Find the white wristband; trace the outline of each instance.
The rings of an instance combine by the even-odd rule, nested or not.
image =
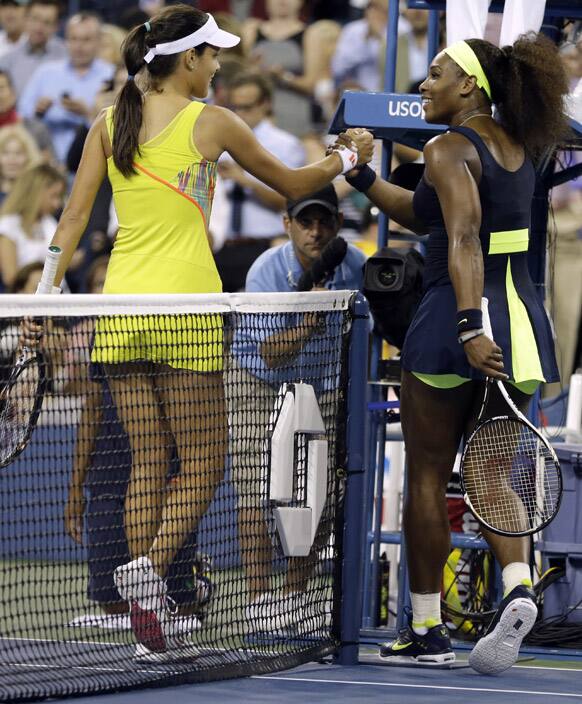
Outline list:
[[[348,148],[342,145],[339,149],[335,150],[335,152],[340,158],[342,162],[342,169],[341,174],[345,174],[357,167],[358,159],[358,152],[357,147],[352,148]]]

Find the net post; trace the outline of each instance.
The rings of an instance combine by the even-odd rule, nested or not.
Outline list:
[[[363,552],[365,533],[365,440],[366,394],[369,326],[369,306],[363,295],[359,293],[352,298],[350,305],[353,320],[349,348],[349,369],[347,411],[347,475],[344,513],[341,614],[341,641],[337,661],[342,665],[358,664],[359,634],[361,622],[362,594]]]

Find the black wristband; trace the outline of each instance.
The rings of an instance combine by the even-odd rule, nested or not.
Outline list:
[[[345,178],[348,183],[357,190],[364,193],[370,188],[376,179],[376,172],[367,164],[358,169],[358,173],[354,176],[348,177],[347,175]]]
[[[479,309],[464,309],[466,310],[457,311],[456,317],[457,335],[470,330],[481,329],[483,326],[483,320],[482,311]]]

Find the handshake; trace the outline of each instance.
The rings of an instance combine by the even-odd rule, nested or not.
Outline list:
[[[340,157],[342,161],[342,173],[347,176],[355,174],[358,169],[371,161],[373,156],[374,149],[373,136],[370,132],[363,128],[351,128],[339,134],[335,143],[330,145],[326,151],[326,155],[337,153]]]

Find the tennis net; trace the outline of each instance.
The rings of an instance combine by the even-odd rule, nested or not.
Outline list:
[[[351,292],[303,294],[246,294],[199,296],[3,296],[0,317],[0,465],[0,559],[2,602],[0,617],[0,699],[15,701],[164,684],[202,681],[271,672],[337,653],[340,642],[340,603],[342,596],[342,541],[346,456],[346,424],[349,380],[348,357],[354,326]],[[119,567],[146,555],[158,577],[154,594],[138,583],[125,592],[137,605],[130,610],[120,594]],[[22,349],[28,319],[42,319],[45,331],[38,351]],[[143,614],[151,605],[162,625],[155,638],[143,625]],[[43,399],[38,417],[30,422],[35,399]]]

